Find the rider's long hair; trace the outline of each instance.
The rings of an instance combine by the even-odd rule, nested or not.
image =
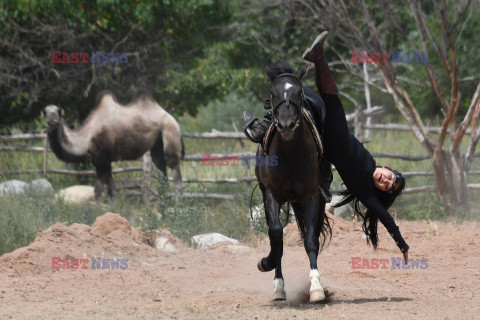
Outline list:
[[[336,208],[353,202],[354,214],[363,218],[363,223],[362,228],[367,237],[367,244],[371,243],[375,250],[378,246],[378,236],[377,232],[378,222],[379,218],[370,210],[368,208],[364,214],[361,209],[360,204],[360,200],[347,189],[347,190],[338,193],[345,197],[339,202],[333,206]],[[398,176],[400,180],[397,189],[392,193],[382,191],[374,187],[374,194],[385,209],[388,210],[394,202],[396,198],[400,195],[405,187],[405,178],[399,172]]]

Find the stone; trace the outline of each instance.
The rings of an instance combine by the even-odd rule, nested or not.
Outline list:
[[[343,196],[338,195],[334,195],[332,198],[331,202],[326,204],[325,211],[326,211],[336,216],[343,218],[349,217],[353,216],[354,211],[352,207],[348,204],[346,204],[340,207],[336,208],[335,209],[334,205],[340,202],[343,198]]]
[[[90,186],[80,185],[75,185],[59,191],[56,195],[56,199],[62,198],[66,202],[75,204],[79,204],[91,201],[95,199],[94,191],[94,187]]]
[[[30,190],[35,193],[38,193],[52,195],[54,194],[54,190],[51,184],[47,179],[42,178],[40,179],[36,179],[30,182]]]
[[[165,237],[159,237],[155,239],[155,248],[161,251],[163,251],[169,253],[177,253],[178,251],[170,241],[169,238]]]
[[[26,182],[18,180],[8,180],[1,183],[0,184],[0,195],[16,194],[20,194],[25,193],[28,189],[29,185]]]
[[[203,234],[197,235],[192,237],[192,243],[196,246],[202,248],[207,248],[218,243],[224,242],[228,242],[234,244],[240,243],[238,241],[238,240],[231,238],[225,236],[219,233],[205,233],[207,234]]]

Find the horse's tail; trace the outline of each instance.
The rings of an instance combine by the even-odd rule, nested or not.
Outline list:
[[[318,237],[320,242],[320,251],[327,247],[331,241],[332,235],[332,228],[330,224],[330,219],[326,214],[324,210],[320,210],[317,220],[317,225],[316,227],[317,233],[316,237]],[[305,221],[305,215],[300,203],[296,202],[292,202],[291,204],[294,211],[297,223],[298,228],[300,233],[303,240],[306,232]]]

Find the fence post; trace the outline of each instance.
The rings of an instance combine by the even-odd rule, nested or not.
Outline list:
[[[354,120],[354,134],[356,138],[360,141],[363,141],[363,133],[362,122],[363,118],[362,109],[361,105],[356,105],[355,107]]]
[[[150,200],[151,196],[150,191],[151,185],[151,181],[152,161],[150,151],[147,151],[143,156],[143,166],[142,170],[143,174],[142,180],[142,184],[141,186],[144,199],[147,203]]]
[[[248,161],[246,168],[247,179],[251,177],[250,170],[250,164],[249,166],[250,161]],[[242,150],[242,152],[246,153],[245,145],[242,139],[238,139],[240,143]],[[251,194],[252,191],[251,182],[247,182],[247,188],[248,194]],[[233,119],[230,120],[235,131],[236,132],[238,132],[237,128]],[[242,164],[243,166],[243,163]]]
[[[48,135],[45,136],[44,149],[44,155],[43,172],[46,177],[47,169],[47,157],[49,145],[48,139]]]

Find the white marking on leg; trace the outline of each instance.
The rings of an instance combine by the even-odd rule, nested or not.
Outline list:
[[[311,282],[311,284],[310,291],[314,290],[323,289],[320,283],[320,275],[317,269],[312,269],[310,272],[309,278]]]
[[[286,293],[284,289],[284,280],[281,278],[275,278],[273,282],[274,288],[274,300],[286,300]]]
[[[324,290],[320,283],[320,275],[317,269],[311,269],[309,277],[311,282],[310,291],[309,289],[310,297],[310,302],[314,302],[324,300],[325,298]]]

